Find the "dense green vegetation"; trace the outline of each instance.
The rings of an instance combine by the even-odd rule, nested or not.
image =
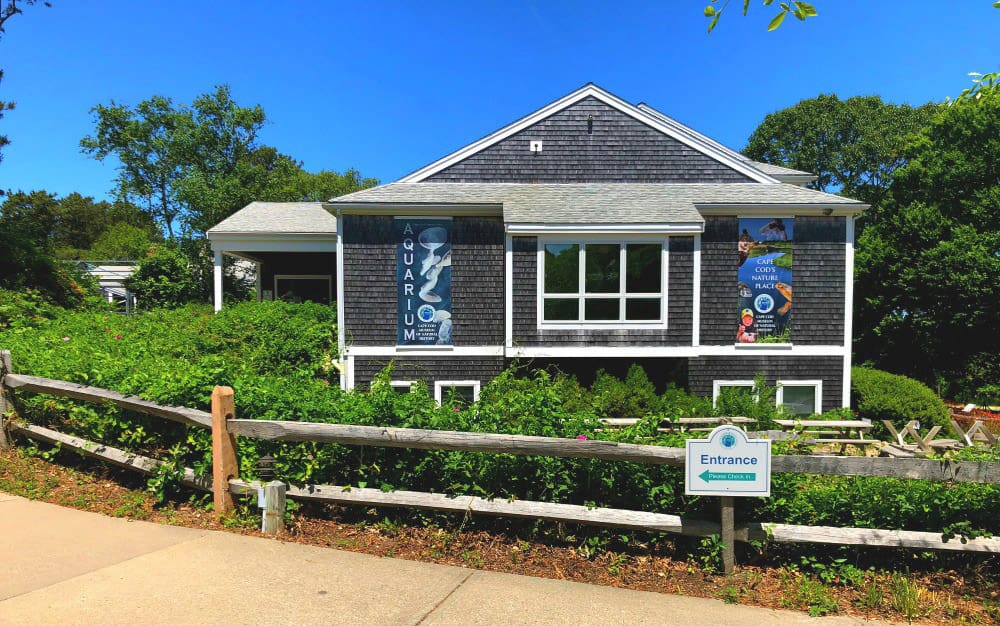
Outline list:
[[[367,392],[341,392],[331,360],[336,356],[333,309],[322,305],[248,301],[212,315],[208,306],[190,306],[127,317],[99,311],[61,312],[54,318],[45,310],[0,332],[0,346],[12,350],[18,371],[138,394],[158,402],[207,409],[212,388],[220,384],[233,386],[240,418],[314,421],[612,440],[672,446],[683,446],[683,436],[656,432],[659,419],[718,413],[747,415],[764,422],[775,417],[773,390],[759,384],[757,394],[733,394],[722,399],[718,408],[675,387],[658,394],[641,367],[633,367],[624,379],[601,373],[589,388],[562,374],[512,368],[483,388],[479,403],[466,407],[455,397],[439,408],[425,386],[417,385],[409,395],[390,387],[391,370],[383,371]],[[332,483],[577,503],[714,517],[711,499],[684,496],[680,469],[588,460],[240,440],[242,475],[252,476],[259,455],[276,456],[278,477],[294,483]],[[974,534],[998,530],[987,512],[1000,509],[1000,488],[993,486],[868,479],[775,475],[772,499],[742,501],[740,515],[750,519],[781,522],[958,531]],[[158,456],[208,472],[210,461],[209,433],[111,407],[31,394],[17,394],[16,403],[24,418],[97,441]],[[619,430],[600,429],[599,417],[639,417],[637,425]],[[159,493],[171,483],[160,476],[150,482]]]
[[[942,400],[935,395],[933,391],[914,379],[877,370],[855,366],[852,370],[852,404],[856,409],[860,417],[871,419],[876,428],[874,434],[883,438],[888,435],[882,424],[882,420],[888,420],[899,426],[910,420],[917,420],[927,427],[931,425],[941,425],[945,434],[951,430],[949,418],[950,414]]]

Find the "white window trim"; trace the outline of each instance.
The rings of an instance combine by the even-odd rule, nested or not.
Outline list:
[[[328,300],[330,303],[334,302],[333,293],[333,274],[312,274],[308,275],[298,274],[276,274],[273,281],[274,285],[274,298],[277,299],[279,298],[277,285],[279,280],[319,280],[326,279],[328,283]]]
[[[783,393],[783,389],[784,385],[795,386],[814,386],[814,402],[815,412],[819,414],[823,413],[822,400],[822,389],[823,381],[816,379],[803,380],[787,379],[779,379],[777,383],[776,402],[776,406],[780,407],[784,404]]]
[[[755,385],[755,380],[740,379],[742,380],[713,380],[713,394],[712,398],[713,406],[715,406],[721,391],[722,387],[749,387],[752,391]]]
[[[412,388],[416,381],[408,380],[390,380],[390,386],[394,388],[406,388],[407,392],[411,392]]]
[[[572,236],[570,237],[539,237],[537,241],[536,264],[536,320],[538,329],[605,330],[610,329],[664,329],[668,327],[669,238],[627,237],[598,237]],[[623,319],[602,321],[593,320],[547,321],[543,319],[545,295],[544,290],[544,268],[545,248],[546,244],[567,245],[579,245],[580,262],[579,267],[579,284],[584,285],[586,270],[584,260],[585,248],[586,244],[619,244],[621,289],[617,292],[605,294],[578,292],[565,295],[566,299],[577,299],[581,308],[580,317],[584,316],[582,308],[586,299],[620,299],[620,317],[624,318],[624,303],[628,297],[641,298],[650,298],[659,297],[661,308],[661,320],[640,321],[636,320],[624,321]],[[626,244],[649,244],[661,246],[661,292],[657,294],[630,294],[624,291]],[[549,294],[550,297],[558,297],[563,294]]]
[[[473,387],[473,398],[475,402],[479,400],[481,385],[480,380],[461,380],[457,381],[441,380],[436,380],[434,386],[435,400],[439,406],[443,403],[444,395],[444,390],[453,387]]]

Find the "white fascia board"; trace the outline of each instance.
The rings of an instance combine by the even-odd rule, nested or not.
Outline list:
[[[582,88],[555,101],[501,129],[438,160],[398,180],[397,182],[419,182],[523,130],[557,112],[588,97],[593,97],[646,125],[724,164],[758,182],[778,184],[778,180],[763,173],[709,142],[693,136],[688,132],[683,132],[594,85],[588,84]]]
[[[870,206],[863,204],[824,203],[792,204],[777,203],[745,204],[733,203],[735,204],[696,204],[696,208],[704,216],[727,216],[731,215],[773,217],[779,212],[790,217],[799,216],[857,216]]]
[[[510,223],[506,225],[506,232],[510,235],[593,235],[597,234],[622,235],[697,235],[704,232],[705,224],[701,222],[680,223],[619,224],[615,223],[603,224],[586,224],[574,223],[552,224],[524,223]]]
[[[490,357],[488,356],[500,357],[504,356],[504,346],[463,346],[459,347],[445,346],[376,346],[352,345],[343,352],[353,357],[364,356],[395,357],[428,356],[459,357],[472,356]]]
[[[216,233],[207,235],[213,251],[226,252],[336,252],[338,237],[336,233]]]
[[[598,357],[618,358],[627,357],[698,357],[698,348],[687,346],[612,346],[592,345],[590,346],[508,346],[506,353],[507,358],[545,358]]]
[[[334,205],[338,215],[381,215],[400,216],[405,215],[416,216],[502,216],[502,204],[492,203],[473,204],[461,203],[398,203],[372,202],[370,203],[354,203],[339,205]]]
[[[843,356],[845,351],[844,346],[830,345],[803,345],[781,344],[734,344],[732,345],[702,345],[698,347],[700,356],[835,356]]]

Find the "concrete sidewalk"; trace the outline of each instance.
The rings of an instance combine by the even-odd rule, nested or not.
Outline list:
[[[355,624],[374,625],[569,624],[673,624],[719,626],[726,624],[863,624],[863,620],[841,617],[814,619],[800,613],[731,605],[714,600],[626,590],[370,556],[255,537],[122,520],[0,494],[0,624]]]

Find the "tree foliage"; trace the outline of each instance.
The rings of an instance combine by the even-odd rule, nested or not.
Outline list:
[[[940,107],[927,126],[911,142],[906,150],[907,164],[896,172],[885,202],[872,208],[865,217],[867,224],[858,241],[858,354],[884,368],[940,384],[944,392],[968,397],[981,387],[1000,380],[1000,335],[996,325],[1000,310],[1000,125],[1000,85],[991,82],[949,106]]]
[[[743,152],[752,159],[814,173],[818,178],[808,187],[827,192],[837,192],[873,204],[879,203],[887,190],[893,173],[905,163],[904,147],[910,135],[920,130],[938,108],[929,103],[918,107],[886,103],[878,96],[854,97],[842,100],[835,95],[821,95],[815,98],[804,100],[791,107],[769,114],[751,135]]]
[[[84,292],[76,280],[54,260],[52,240],[58,203],[53,195],[43,191],[28,193],[19,192],[9,195],[0,208],[0,240],[3,244],[0,253],[0,289],[21,290],[35,289],[51,300],[63,306],[76,306],[82,303]]]
[[[228,86],[222,85],[211,92],[197,97],[189,107],[162,96],[155,96],[132,107],[114,102],[94,107],[95,132],[81,141],[82,149],[101,161],[113,155],[119,163],[117,182],[119,196],[140,204],[173,239],[176,234],[198,235],[254,200],[287,201],[323,199],[376,184],[375,179],[362,179],[353,169],[343,174],[330,171],[311,174],[303,170],[300,163],[270,147],[260,144],[258,135],[267,118],[261,106],[242,107],[233,98]]]
[[[36,4],[37,0],[0,0],[0,37],[5,33],[5,23],[14,16],[23,13],[23,7],[27,5],[32,5]],[[15,103],[11,102],[0,101],[0,120],[2,120],[5,112],[15,109]],[[2,149],[11,142],[6,135],[0,135],[0,163],[3,159]],[[48,8],[52,5],[48,2],[43,0],[42,4]],[[4,70],[0,69],[0,83],[2,83]],[[0,189],[0,196],[4,192]]]

